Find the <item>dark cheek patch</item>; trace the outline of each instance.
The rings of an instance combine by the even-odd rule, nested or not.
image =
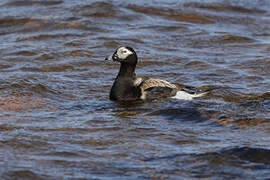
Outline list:
[[[112,59],[115,61],[119,60],[118,59],[118,57],[116,53],[114,53]]]

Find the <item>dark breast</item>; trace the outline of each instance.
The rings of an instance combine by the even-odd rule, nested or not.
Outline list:
[[[134,85],[134,81],[133,78],[117,78],[114,83],[111,89],[110,94],[110,98],[111,100],[122,101],[126,101],[139,100],[141,96],[141,92],[140,88]]]

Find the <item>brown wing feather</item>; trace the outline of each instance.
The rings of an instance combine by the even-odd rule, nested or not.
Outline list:
[[[142,95],[141,94],[141,99],[152,99],[165,97],[174,96],[178,90],[179,92],[180,90],[185,91],[191,94],[203,93],[211,91],[214,88],[207,88],[203,89],[199,88],[200,89],[191,86],[187,86],[180,84],[173,84],[161,79],[156,79],[145,77],[137,77],[134,81],[134,85],[140,87]]]
[[[134,85],[140,87],[142,94],[141,99],[145,99],[159,98],[173,96],[176,92],[179,87],[180,89],[180,85],[178,85],[172,84],[164,80],[160,79],[156,79],[145,77],[137,77],[134,81]],[[147,95],[147,98],[146,97]]]
[[[140,86],[143,91],[149,88],[156,87],[167,87],[173,89],[177,88],[177,86],[168,82],[164,80],[158,79],[149,78],[149,79],[144,80],[140,85]]]

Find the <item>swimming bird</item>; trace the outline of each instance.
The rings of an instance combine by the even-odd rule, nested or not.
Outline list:
[[[190,100],[196,97],[200,97],[207,93],[196,88],[189,86],[182,85],[169,82],[165,80],[146,77],[136,77],[135,71],[138,58],[136,53],[133,48],[129,47],[122,46],[122,47],[117,48],[115,52],[110,56],[106,57],[105,60],[110,60],[120,62],[121,66],[117,76],[112,86],[110,93],[110,100],[117,101],[133,101],[140,100],[144,101],[170,97],[179,99]]]

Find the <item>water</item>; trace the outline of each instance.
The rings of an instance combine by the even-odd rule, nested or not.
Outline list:
[[[215,179],[240,178],[257,179],[270,178],[270,91],[270,17],[270,3],[266,0],[241,0],[173,1],[80,1],[76,0],[62,1],[15,1],[1,0],[0,5],[0,118],[0,179],[180,179],[211,178]],[[169,81],[200,87],[219,87],[210,94],[205,97],[191,101],[184,101],[169,99],[143,104],[117,104],[107,99],[110,89],[120,65],[103,59],[121,45],[128,45],[135,49],[139,57],[137,75],[151,76],[165,79]]]

